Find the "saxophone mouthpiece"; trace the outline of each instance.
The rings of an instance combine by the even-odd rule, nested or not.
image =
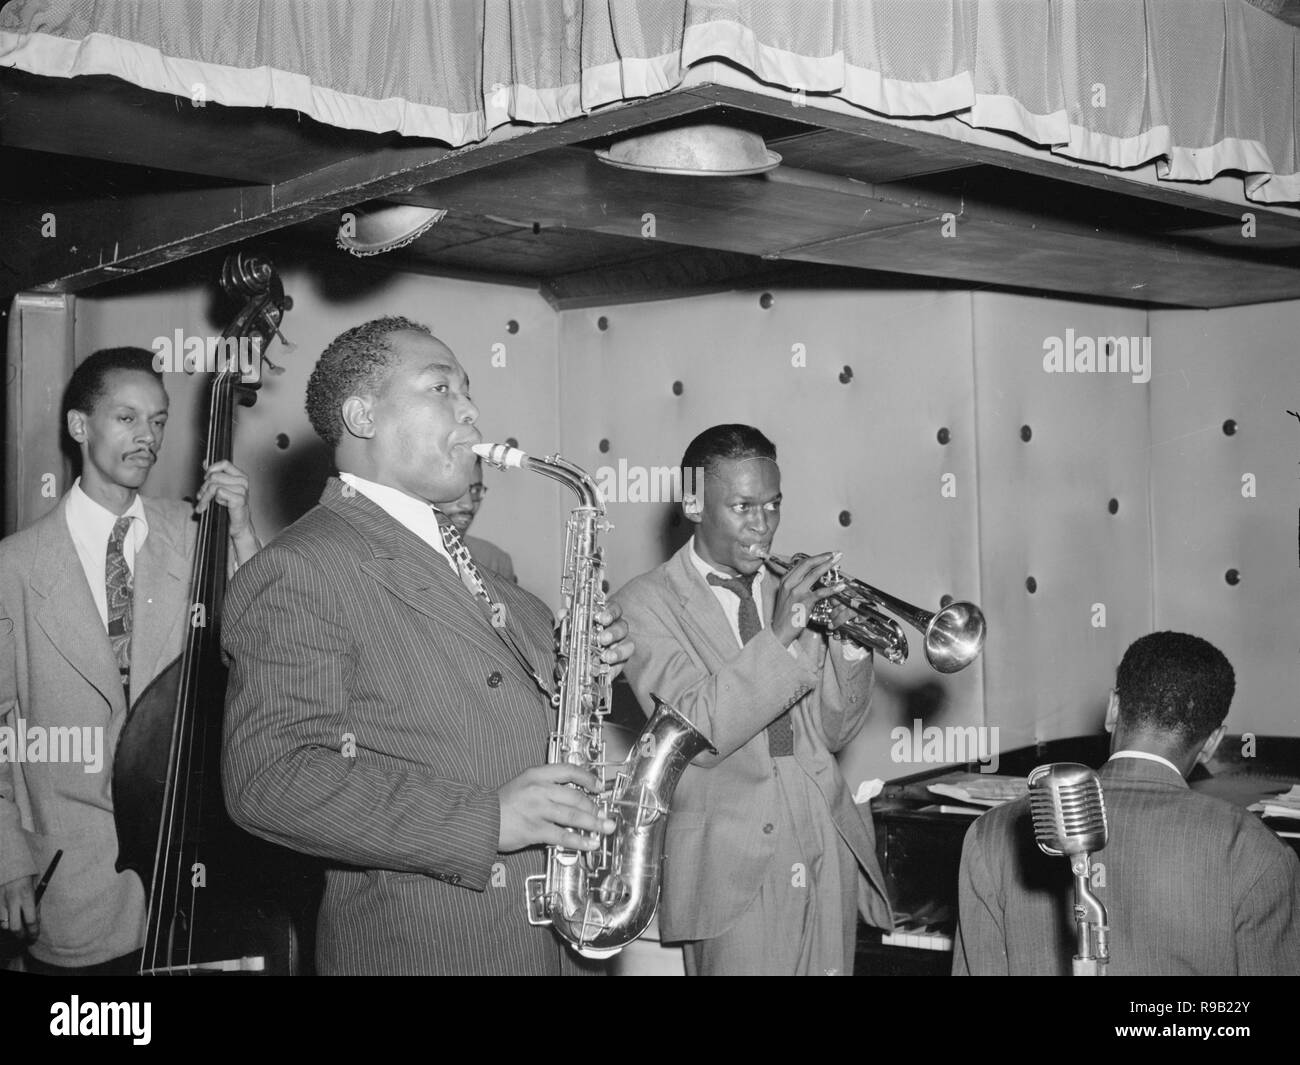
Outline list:
[[[471,450],[479,457],[490,464],[500,469],[513,468],[522,468],[524,462],[528,457],[526,453],[519,449],[505,444],[489,443],[480,443],[471,446]]]

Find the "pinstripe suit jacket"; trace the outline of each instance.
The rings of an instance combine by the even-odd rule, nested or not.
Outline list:
[[[223,748],[223,778],[229,811],[239,825],[274,842],[327,859],[326,887],[318,922],[318,968],[322,973],[541,974],[561,972],[563,951],[549,929],[527,925],[523,879],[545,868],[540,848],[498,855],[499,813],[497,789],[527,768],[544,763],[552,714],[548,703],[443,558],[364,496],[331,478],[319,504],[239,570],[231,584],[222,626],[231,665]],[[507,607],[507,624],[547,683],[553,672],[552,616],[543,603],[511,583],[484,573],[492,598]]]
[[[1105,867],[1105,884],[1094,889],[1108,911],[1111,975],[1300,975],[1300,861],[1255,815],[1216,798],[1191,791],[1182,777],[1167,767],[1144,760],[1120,758],[1099,771],[1109,826],[1108,844],[1093,859]],[[996,809],[978,818],[965,837],[960,870],[960,927],[954,954],[955,975],[1069,975],[1076,946],[1072,914],[1073,882],[1067,859],[1044,855],[1035,844],[1027,798]]]
[[[518,580],[513,567],[513,560],[508,553],[491,542],[466,534],[462,539],[478,566],[487,568],[497,575],[517,584]]]
[[[127,712],[117,663],[67,526],[65,497],[49,514],[0,543],[0,724],[15,728],[21,715],[27,726],[101,729],[103,766],[95,773],[76,763],[0,763],[0,882],[42,872],[58,849],[65,853],[41,903],[41,938],[29,949],[40,961],[68,966],[93,965],[135,950],[143,943],[144,891],[135,872],[116,873],[118,847],[111,794],[112,758]],[[136,695],[181,652],[196,526],[188,503],[143,498],[149,533],[135,560],[131,690]]]
[[[775,819],[778,788],[764,728],[785,710],[793,707],[796,761],[824,798],[827,814],[865,872],[859,880],[859,908],[870,923],[892,928],[892,917],[876,855],[873,822],[855,806],[833,756],[865,725],[873,679],[871,658],[848,664],[835,649],[820,670],[808,654],[795,658],[765,628],[741,649],[718,600],[690,560],[691,541],[665,563],[629,583],[616,594],[636,648],[625,670],[644,711],[653,708],[650,692],[671,703],[711,740],[718,753],[701,755],[687,768],[678,785],[668,826],[660,929],[665,940],[699,940],[723,935],[751,905],[776,850],[769,823]],[[776,581],[763,581],[763,612],[767,619],[773,614]]]

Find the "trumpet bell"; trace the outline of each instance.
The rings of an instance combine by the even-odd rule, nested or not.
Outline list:
[[[936,612],[925,627],[925,653],[930,664],[936,671],[947,674],[958,672],[973,662],[981,652],[986,637],[986,621],[980,608],[972,603],[963,601],[952,603]]]

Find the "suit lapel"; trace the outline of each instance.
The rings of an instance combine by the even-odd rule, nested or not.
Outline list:
[[[103,695],[112,713],[126,708],[117,662],[66,524],[66,498],[41,522],[35,564],[29,583],[40,601],[35,610],[36,620],[55,648],[71,666]]]
[[[697,645],[703,643],[712,651],[715,659],[713,668],[734,658],[740,648],[723,608],[712,589],[696,569],[690,557],[694,546],[689,542],[675,554],[668,568],[668,579],[683,608],[679,616],[683,626],[696,634]]]
[[[169,663],[162,660],[177,627],[185,624],[189,616],[189,592],[191,562],[187,555],[183,540],[186,530],[173,527],[152,501],[145,499],[145,504],[149,533],[135,561],[133,602],[134,606],[131,664],[131,689],[133,696],[143,691],[148,682]]]
[[[413,610],[455,630],[471,641],[496,662],[518,672],[523,670],[493,630],[482,610],[461,583],[438,558],[434,566],[404,555],[396,555],[391,557],[378,556],[361,564],[361,569]],[[445,575],[437,573],[438,565],[447,570]]]
[[[495,662],[513,672],[529,686],[533,686],[532,676],[509,650],[493,627],[484,609],[438,553],[360,492],[343,493],[343,483],[331,477],[321,500],[322,504],[337,512],[361,531],[372,549],[374,557],[361,564],[361,569],[413,610],[461,634]]]

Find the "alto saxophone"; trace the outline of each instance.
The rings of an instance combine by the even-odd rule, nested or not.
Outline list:
[[[707,738],[674,708],[653,695],[655,709],[623,763],[607,762],[602,722],[610,709],[609,667],[601,661],[596,618],[605,604],[602,582],[604,566],[598,535],[610,529],[600,491],[585,471],[555,455],[540,460],[505,444],[475,444],[474,453],[498,468],[524,468],[566,484],[580,500],[568,519],[562,586],[565,614],[560,626],[556,665],[557,689],[552,698],[558,721],[549,743],[548,764],[571,764],[589,770],[601,783],[597,817],[614,820],[616,828],[591,852],[548,846],[546,873],[526,879],[526,899],[530,924],[550,926],[576,950],[588,958],[609,958],[644,932],[654,915],[658,901],[666,825],[671,798],[683,771],[694,757],[712,747]]]

